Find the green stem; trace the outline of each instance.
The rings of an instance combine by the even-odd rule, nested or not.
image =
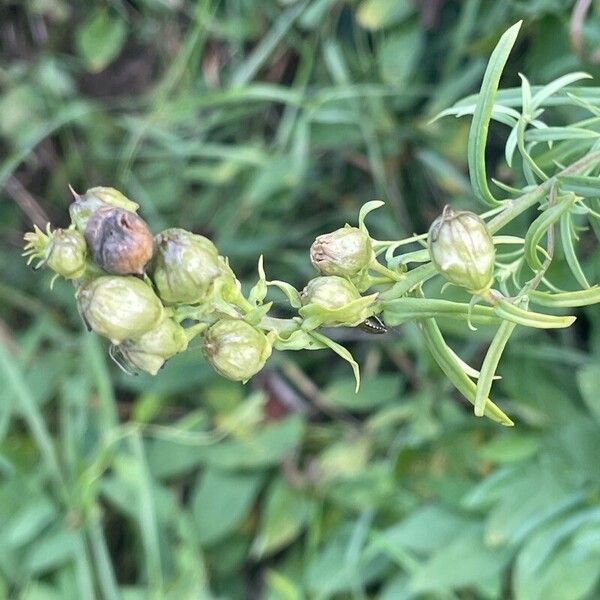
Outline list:
[[[388,268],[383,265],[377,261],[373,260],[369,267],[372,270],[383,275],[389,279],[397,282],[402,280],[404,276],[403,275]]]
[[[409,291],[416,286],[435,276],[438,273],[432,263],[427,263],[416,268],[410,271],[388,290],[384,292],[380,295],[381,300],[387,301],[402,297]]]
[[[548,194],[553,186],[561,176],[583,172],[600,160],[600,149],[586,155],[579,160],[542,183],[536,188],[514,200],[506,201],[507,206],[502,212],[488,222],[488,228],[491,233],[495,233],[526,210],[533,206]]]

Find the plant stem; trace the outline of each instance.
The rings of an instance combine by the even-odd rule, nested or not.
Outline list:
[[[540,200],[548,194],[552,187],[558,183],[561,176],[582,172],[600,160],[600,150],[589,153],[554,176],[543,182],[536,188],[514,200],[507,201],[507,207],[499,214],[488,222],[488,228],[491,233],[495,233],[523,212],[534,205]]]

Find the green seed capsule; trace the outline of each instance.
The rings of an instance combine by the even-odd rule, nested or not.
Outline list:
[[[57,229],[54,234],[48,246],[46,264],[57,273],[67,279],[71,279],[80,278],[85,273],[87,248],[85,240],[81,234],[77,230],[71,229]]]
[[[163,306],[151,287],[136,277],[103,276],[92,280],[80,288],[76,294],[79,309],[82,316],[87,325],[98,334],[109,339],[115,344],[119,344],[125,340],[136,340],[155,327],[161,320],[163,316]]]
[[[492,237],[488,230],[484,221],[474,213],[466,211],[455,211],[447,205],[441,216],[434,221],[430,228],[428,238],[428,245],[431,261],[436,268],[449,282],[466,289],[473,294],[482,294],[492,286],[495,260],[495,249]]]
[[[355,277],[368,268],[373,258],[372,244],[368,235],[360,229],[348,226],[330,233],[318,236],[313,243],[310,250],[311,263],[324,275],[332,275],[351,278]]]
[[[301,297],[303,305],[314,304],[322,306],[329,309],[339,309],[344,307],[361,297],[355,286],[349,280],[336,276],[325,276],[312,279],[307,285],[302,292]]]
[[[245,382],[262,369],[270,355],[272,350],[271,344],[263,332],[244,321],[235,319],[222,319],[210,327],[205,334],[203,352],[207,360],[220,375],[232,380]]]
[[[119,346],[119,350],[126,362],[135,368],[155,375],[168,359],[176,354],[187,350],[188,340],[184,328],[171,318],[164,318],[159,324],[136,340],[126,340]]]
[[[322,325],[338,326],[340,325],[355,326],[362,322],[373,314],[373,305],[378,295],[361,296],[354,284],[345,278],[334,276],[324,276],[315,278],[308,282],[301,295],[303,306],[299,309],[299,313],[305,320],[305,324],[309,329]]]
[[[92,214],[99,209],[105,207],[121,208],[130,212],[136,213],[139,208],[138,204],[130,200],[116,189],[108,187],[96,187],[87,190],[83,195],[78,194],[71,189],[75,199],[69,208],[70,217],[72,222],[81,233],[85,233],[88,221]]]
[[[86,260],[87,248],[85,240],[81,233],[74,229],[58,229],[52,232],[49,224],[45,233],[36,226],[33,232],[26,233],[24,237],[26,242],[24,255],[28,257],[28,264],[38,258],[38,267],[46,265],[60,275],[67,279],[76,279],[82,277],[86,269]]]
[[[179,228],[172,228],[164,231],[156,236],[156,254],[152,272],[152,277],[161,298],[166,304],[195,304],[205,300],[215,280],[225,273],[225,266],[218,254],[217,249],[211,241],[204,237]]]

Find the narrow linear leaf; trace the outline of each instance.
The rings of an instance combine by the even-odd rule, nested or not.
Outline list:
[[[579,80],[592,78],[592,76],[584,72],[573,72],[560,77],[556,79],[544,86],[538,91],[537,91],[533,97],[531,106],[533,110],[541,106],[545,101],[547,99],[563,88]]]
[[[490,119],[493,111],[495,98],[501,75],[511,50],[516,40],[522,21],[519,21],[503,34],[493,52],[487,67],[477,101],[469,134],[468,147],[468,160],[469,170],[472,186],[476,194],[486,205],[496,205],[500,202],[492,195],[487,182],[485,155]]]
[[[560,201],[555,205],[547,209],[533,221],[528,230],[525,238],[524,255],[527,263],[535,272],[543,267],[538,255],[538,249],[539,243],[549,228],[560,219],[563,214],[570,209],[575,199],[574,195],[565,201]]]
[[[574,316],[556,316],[530,311],[519,307],[505,300],[501,300],[494,307],[494,312],[498,317],[512,322],[521,325],[534,328],[548,329],[559,328],[565,328],[571,326],[577,318]]]
[[[471,403],[475,403],[476,386],[463,370],[461,364],[455,360],[455,355],[448,347],[434,318],[420,320],[419,323],[424,335],[424,340],[434,359],[440,368],[460,393]],[[486,399],[484,415],[497,422],[506,426],[514,426],[513,421],[498,407],[490,399]]]
[[[564,175],[558,177],[561,191],[568,192],[572,192],[579,196],[587,198],[596,198],[600,197],[600,178],[591,176],[573,175]]]
[[[531,301],[536,304],[553,308],[580,307],[600,303],[600,286],[596,285],[588,289],[569,292],[554,293],[535,291],[528,292],[528,295]]]
[[[304,11],[308,3],[305,1],[299,3],[283,12],[275,22],[270,30],[263,36],[261,41],[254,49],[248,57],[233,73],[231,79],[231,84],[235,87],[244,85],[249,83],[265,62],[296,21]]]
[[[359,212],[359,217],[358,221],[360,230],[366,231],[366,227],[364,223],[367,215],[371,212],[381,207],[385,204],[383,201],[376,200],[365,203],[362,207]]]
[[[360,372],[359,367],[349,351],[341,345],[335,342],[326,336],[311,330],[308,334],[322,344],[332,350],[351,365],[354,375],[356,383],[355,392],[358,392],[360,385]]]
[[[444,300],[421,298],[398,298],[381,303],[384,311],[383,318],[385,323],[392,326],[398,325],[408,320],[420,318],[436,318],[440,317],[457,319],[465,321],[470,316],[471,322],[481,324],[496,324],[497,320],[493,308],[486,306],[476,305],[472,307],[467,303],[461,303]]]
[[[490,392],[495,372],[504,349],[516,325],[514,322],[506,321],[501,324],[492,341],[489,347],[481,368],[476,390],[474,409],[475,416],[484,416],[485,404]]]
[[[573,275],[582,288],[588,289],[591,287],[582,268],[576,253],[574,245],[572,221],[571,213],[567,212],[561,216],[560,223],[560,232],[562,245],[566,260]]]
[[[589,129],[585,129],[581,127],[549,127],[533,129],[528,130],[525,135],[525,141],[530,142],[544,142],[577,139],[592,139],[600,137],[600,132]]]

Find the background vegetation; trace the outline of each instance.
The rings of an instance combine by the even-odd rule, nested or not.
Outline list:
[[[503,357],[496,397],[518,423],[509,430],[475,417],[435,366],[411,324],[383,337],[337,330],[362,365],[364,380],[358,396],[347,365],[326,352],[281,354],[246,387],[218,378],[197,351],[178,356],[157,376],[127,377],[107,360],[102,340],[84,331],[66,281],[49,290],[50,274],[33,274],[20,256],[22,235],[33,223],[67,223],[68,183],[78,189],[111,184],[138,201],[154,231],[178,225],[212,237],[246,283],[255,280],[257,257],[263,253],[268,276],[302,285],[313,275],[307,251],[314,236],[355,220],[360,205],[377,197],[387,204],[370,218],[371,231],[382,240],[423,231],[446,203],[475,207],[466,175],[467,119],[429,120],[460,97],[477,90],[490,51],[505,28],[522,17],[524,26],[502,82],[518,86],[518,71],[538,85],[573,69],[599,75],[600,13],[587,1],[399,0],[111,0],[103,1],[3,0],[0,9],[0,279],[0,598],[52,599],[85,598],[447,599],[462,598],[574,599],[600,596],[600,315],[595,307],[579,312],[575,327],[556,333],[522,332]],[[491,336],[483,327],[476,333],[445,327],[463,356],[477,365]],[[490,173],[514,183],[502,155],[506,128],[492,127]],[[600,279],[600,255],[590,242],[585,265],[594,282]]]

